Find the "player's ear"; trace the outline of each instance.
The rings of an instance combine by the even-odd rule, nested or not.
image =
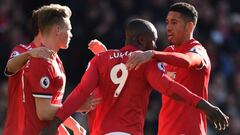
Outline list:
[[[145,45],[145,39],[143,35],[139,35],[138,38],[138,43],[143,46]]]
[[[55,25],[53,29],[54,29],[54,34],[55,32],[56,36],[60,34],[61,29],[60,25]]]
[[[188,32],[192,32],[194,29],[195,25],[191,20],[189,23],[188,21],[186,27]]]

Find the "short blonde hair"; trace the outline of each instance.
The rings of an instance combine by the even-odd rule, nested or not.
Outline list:
[[[49,5],[45,5],[39,8],[38,11],[38,23],[39,31],[43,34],[44,34],[48,33],[51,27],[56,24],[62,24],[66,18],[69,19],[70,19],[72,13],[69,7],[60,5],[58,4],[51,4]]]

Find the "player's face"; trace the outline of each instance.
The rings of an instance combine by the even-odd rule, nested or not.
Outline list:
[[[168,41],[170,42],[170,44],[178,45],[182,44],[185,40],[186,35],[187,33],[186,22],[184,20],[183,16],[178,12],[170,11],[167,16],[166,21],[166,25]]]
[[[69,19],[64,19],[64,22],[61,26],[59,35],[60,47],[62,49],[66,49],[70,46],[69,45],[72,35],[71,31],[72,27]]]

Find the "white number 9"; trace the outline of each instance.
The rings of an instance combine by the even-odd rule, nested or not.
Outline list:
[[[123,88],[125,83],[127,79],[128,73],[128,71],[125,65],[126,64],[121,63],[119,64],[114,66],[111,71],[110,73],[110,77],[112,81],[114,84],[118,84],[118,86],[114,94],[114,97],[118,97]],[[117,73],[119,72],[120,71],[122,72],[121,76],[118,77]]]

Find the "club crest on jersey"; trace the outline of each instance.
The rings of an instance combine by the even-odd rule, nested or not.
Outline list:
[[[12,58],[19,55],[20,53],[17,51],[13,51],[11,55],[11,59]]]
[[[157,62],[158,69],[164,72],[165,72],[165,69],[164,64],[159,62],[158,64]]]
[[[49,87],[50,83],[50,81],[48,77],[46,76],[42,77],[40,80],[40,84],[42,88],[47,89]]]

